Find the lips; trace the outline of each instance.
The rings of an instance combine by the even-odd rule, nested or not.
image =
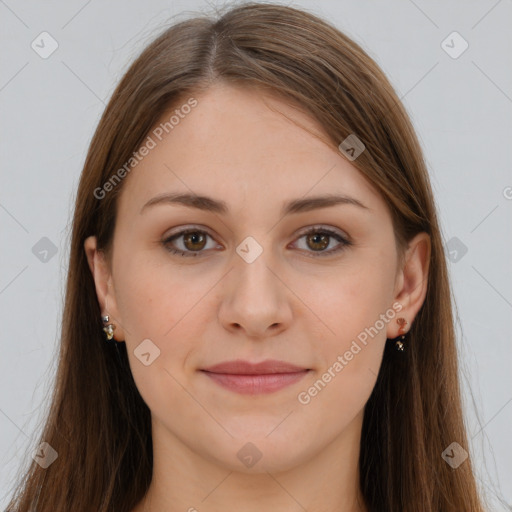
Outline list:
[[[214,373],[248,375],[257,375],[282,373],[294,373],[303,371],[308,369],[282,361],[276,360],[268,360],[258,363],[253,363],[242,360],[234,360],[232,361],[223,362],[204,369],[206,371]]]
[[[258,363],[253,363],[242,360],[235,360],[217,364],[201,370],[209,378],[222,387],[241,394],[257,394],[274,392],[290,385],[302,379],[310,370],[310,369],[291,364],[283,361],[273,360],[268,360]]]

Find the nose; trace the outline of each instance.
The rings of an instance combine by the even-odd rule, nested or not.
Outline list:
[[[219,307],[218,318],[224,328],[234,333],[242,333],[244,337],[261,339],[276,335],[288,328],[292,317],[290,299],[293,294],[285,284],[286,280],[275,267],[265,256],[267,252],[263,252],[252,264],[237,256],[235,257],[234,266],[225,278],[221,294],[221,303]]]

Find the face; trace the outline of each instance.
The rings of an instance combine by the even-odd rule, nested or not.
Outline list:
[[[218,83],[197,97],[195,107],[181,109],[179,120],[162,140],[152,134],[155,145],[127,177],[120,195],[108,285],[99,298],[116,325],[116,339],[125,341],[135,382],[152,415],[154,436],[185,447],[200,457],[238,471],[285,470],[312,458],[334,442],[338,442],[362,417],[363,409],[374,387],[387,337],[396,337],[401,284],[391,216],[384,200],[339,150],[323,141],[321,127],[308,117],[277,99],[249,90]],[[351,199],[315,208],[309,199],[330,194]],[[196,205],[162,198],[163,194],[208,196],[211,200],[196,201]],[[257,456],[258,451],[265,458],[252,470],[242,459],[245,454]],[[285,210],[290,202],[299,200],[295,208]],[[163,122],[170,119],[171,112],[161,117]],[[212,368],[226,362],[234,364]]]

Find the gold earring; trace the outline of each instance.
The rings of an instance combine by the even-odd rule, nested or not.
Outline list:
[[[105,332],[106,336],[106,342],[111,341],[114,335],[114,329],[117,327],[113,324],[109,322],[109,317],[110,316],[106,315],[102,317],[102,321],[104,325],[103,330]]]
[[[396,341],[395,346],[396,350],[399,351],[403,352],[405,347],[404,343],[403,342],[405,339],[406,330],[406,326],[408,323],[406,319],[402,317],[401,317],[397,319],[397,323],[400,325],[398,333],[401,338],[401,339]]]

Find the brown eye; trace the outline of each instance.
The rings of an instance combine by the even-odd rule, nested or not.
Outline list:
[[[187,229],[174,234],[161,242],[164,248],[170,252],[182,256],[201,256],[208,251],[206,247],[208,243],[208,238],[213,239],[207,232],[199,229]]]
[[[325,249],[329,244],[329,240],[330,236],[322,233],[315,233],[307,235],[306,239],[309,247],[315,251]]]
[[[337,232],[330,229],[318,227],[314,227],[303,233],[297,240],[305,239],[305,247],[298,247],[303,251],[314,257],[320,257],[332,255],[341,251],[347,247],[351,246],[353,243],[346,239]],[[190,228],[174,234],[161,242],[165,249],[174,254],[185,257],[192,256],[206,256],[208,252],[208,238],[214,239],[209,233],[203,230]],[[338,243],[333,248],[326,250],[333,241]],[[209,249],[216,248],[215,245]]]
[[[298,247],[304,250],[308,256],[319,257],[329,256],[339,252],[353,244],[337,232],[330,229],[318,226],[311,228],[307,231],[302,233],[298,240],[304,239],[306,244],[298,244],[301,245],[305,245],[305,247]],[[338,243],[335,246],[328,250],[324,250],[331,244],[332,240]]]
[[[191,232],[183,235],[183,242],[187,250],[196,251],[203,249],[206,244],[206,237],[204,233],[197,231]]]

